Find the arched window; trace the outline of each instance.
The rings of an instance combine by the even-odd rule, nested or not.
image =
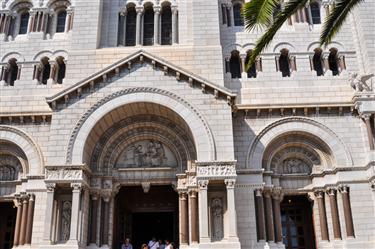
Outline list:
[[[136,11],[134,6],[130,7],[129,6],[127,10],[126,21],[126,27],[125,42],[125,46],[135,46],[136,40],[136,15],[137,17]]]
[[[230,66],[230,71],[232,79],[233,78],[241,78],[241,65],[240,56],[238,51],[234,51],[231,53],[231,57],[229,62]]]
[[[331,48],[330,51],[328,58],[328,64],[329,68],[332,72],[333,76],[339,75],[339,71],[338,54],[338,50],[334,48]]]
[[[49,58],[45,57],[41,59],[42,71],[41,69],[40,83],[45,84],[47,84],[47,82],[50,77],[51,70],[51,66],[49,62]]]
[[[169,6],[165,6],[162,8],[161,17],[161,45],[171,45],[172,43],[172,16],[171,7]]]
[[[257,68],[256,63],[258,62],[255,62],[247,71],[247,78],[256,78],[257,76]],[[252,50],[248,51],[246,57],[245,62],[246,66],[251,56]]]
[[[126,16],[122,13],[119,13],[118,18],[118,32],[117,45],[125,45],[124,34],[124,28],[125,20]]]
[[[5,82],[6,85],[14,86],[14,82],[20,77],[20,69],[18,65],[17,64],[17,60],[14,58],[13,58],[8,61],[8,62],[2,69],[1,71],[0,80],[1,81]]]
[[[61,84],[62,84],[65,77],[66,71],[66,65],[63,57],[58,57],[56,60],[57,65],[56,74],[56,83]]]
[[[29,12],[25,12],[20,15],[20,21],[19,34],[26,34],[28,30],[29,15]]]
[[[237,26],[242,26],[244,25],[243,20],[241,13],[242,4],[237,2],[238,3],[234,3],[233,8],[234,25]]]
[[[59,12],[57,16],[56,33],[61,33],[65,32],[66,19],[67,13],[65,10],[63,10]]]
[[[316,71],[318,77],[324,75],[323,61],[322,58],[322,50],[319,48],[317,48],[313,51],[315,52],[313,56],[311,61],[312,63],[312,69]]]
[[[320,6],[318,2],[312,2],[310,5],[311,15],[313,24],[320,24],[321,22],[320,10]]]
[[[279,69],[282,73],[282,77],[290,77],[290,68],[289,55],[289,51],[286,49],[282,49],[280,55],[279,60],[278,58]]]
[[[154,14],[153,7],[151,6],[147,6],[146,8],[145,6],[144,19],[143,40],[143,45],[147,46],[148,45],[153,45],[154,39]]]

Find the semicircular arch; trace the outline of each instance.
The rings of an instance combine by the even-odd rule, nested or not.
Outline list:
[[[167,107],[184,120],[190,129],[194,140],[198,161],[210,161],[216,159],[215,146],[213,136],[209,126],[200,113],[189,103],[182,98],[174,94],[164,90],[154,88],[141,87],[137,88],[130,88],[116,92],[102,99],[89,109],[80,119],[72,132],[68,146],[66,163],[82,164],[85,144],[90,132],[99,121],[108,113],[117,108],[128,104],[140,102],[151,103]]]

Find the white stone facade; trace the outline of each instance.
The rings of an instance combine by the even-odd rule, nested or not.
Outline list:
[[[175,206],[159,206],[165,211],[175,210],[175,240],[181,248],[251,249],[256,248],[290,248],[296,243],[302,248],[375,248],[375,96],[371,74],[375,73],[375,56],[373,15],[375,2],[367,0],[351,13],[342,30],[328,47],[317,50],[321,27],[311,4],[288,21],[257,61],[252,75],[242,71],[247,56],[262,32],[247,33],[236,13],[237,6],[244,2],[238,0],[1,0],[0,13],[0,220],[12,219],[11,230],[0,222],[0,248],[117,248],[123,236],[135,236],[119,208],[128,205],[121,200],[127,190],[138,187],[146,196],[159,187],[172,186],[176,202]],[[334,1],[317,1],[322,21]],[[144,206],[134,212],[156,212],[146,200]],[[303,218],[304,222],[291,222],[292,218]],[[302,207],[309,211],[299,217]],[[318,76],[319,66],[315,63],[320,63],[322,75]]]

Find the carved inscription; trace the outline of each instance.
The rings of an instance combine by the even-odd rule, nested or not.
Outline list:
[[[46,179],[49,180],[81,180],[83,179],[83,175],[82,170],[77,170],[59,169],[50,169],[46,170]]]
[[[236,176],[236,170],[234,165],[211,165],[209,166],[198,166],[197,169],[197,176],[200,177],[221,177]]]

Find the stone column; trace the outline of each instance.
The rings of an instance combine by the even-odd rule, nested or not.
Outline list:
[[[177,6],[172,6],[172,44],[176,44],[178,41],[178,10]]]
[[[127,16],[127,10],[125,7],[125,9],[122,13],[121,11],[121,15],[122,15],[124,20],[123,23],[124,27],[123,25],[123,44],[121,45],[126,46],[126,32]]]
[[[187,193],[185,192],[181,192],[180,194],[179,192],[179,196],[180,216],[180,243],[183,245],[187,245],[189,241],[189,223],[188,216],[189,218],[188,209]]]
[[[237,229],[237,223],[236,218],[237,218],[236,214],[235,203],[235,195],[234,191],[235,187],[235,180],[233,179],[226,179],[225,181],[227,192],[227,209],[229,217],[229,241],[234,241],[236,242],[240,240],[238,240]]]
[[[49,183],[45,186],[47,187],[47,192],[46,211],[44,223],[44,231],[43,240],[45,240],[51,242],[51,231],[52,225],[53,205],[53,201],[55,193],[55,189],[56,185],[55,183]]]
[[[264,197],[265,219],[266,227],[266,231],[267,241],[270,242],[274,241],[274,226],[273,222],[272,205],[271,191],[270,189],[266,189],[263,193]]]
[[[282,243],[283,240],[282,235],[282,229],[281,214],[280,203],[282,199],[281,192],[281,190],[279,189],[274,189],[273,193],[272,191],[273,210],[274,216],[275,229],[275,233],[276,239],[275,237],[275,242],[280,243]]]
[[[198,204],[197,191],[195,190],[190,190],[189,193],[189,199],[191,211],[191,217],[190,215],[191,221],[191,242],[195,244],[198,243],[199,239],[199,234],[198,225],[199,227],[198,220]]]
[[[228,3],[227,6],[228,10],[229,8],[230,18],[230,25],[228,25],[234,27],[234,18],[233,7],[232,3]]]
[[[210,240],[208,228],[208,203],[207,190],[209,181],[207,180],[200,180],[199,182],[198,180],[199,190],[199,232],[200,236],[199,241],[201,243],[205,243],[210,242]]]
[[[144,8],[142,7],[136,7],[137,16],[136,19],[136,45],[141,45],[141,40],[142,42],[141,35],[141,20]]]
[[[23,205],[22,199],[21,201],[18,194],[16,198],[17,206],[17,211],[16,222],[15,226],[14,239],[13,246],[17,247],[19,245],[20,229],[21,225],[21,221]]]
[[[314,193],[314,194],[317,200],[319,212],[319,218],[320,224],[321,236],[323,241],[328,241],[329,239],[327,221],[326,212],[324,196],[324,192],[320,190],[315,192]]]
[[[352,214],[350,201],[349,194],[349,187],[344,185],[345,186],[340,186],[339,189],[340,192],[342,197],[344,214],[345,220],[345,224],[347,236],[351,238],[354,238],[354,230]]]
[[[336,239],[341,239],[341,231],[339,217],[338,209],[337,205],[336,190],[333,188],[331,188],[327,190],[327,193],[329,197],[330,202],[331,214],[332,218],[332,222],[334,237]]]
[[[256,216],[258,236],[258,240],[261,241],[265,241],[265,234],[264,211],[263,202],[264,204],[262,193],[262,189],[255,189],[255,193],[256,211]]]
[[[28,204],[28,196],[24,195],[22,198],[23,206],[22,210],[21,221],[20,234],[19,245],[24,245],[26,240],[26,234],[27,222]]]
[[[159,6],[154,6],[154,37],[154,45],[158,45],[160,44],[159,39],[159,29],[160,17],[160,13],[161,7]]]
[[[90,240],[90,244],[96,245],[97,235],[97,226],[98,208],[98,196],[95,194],[93,194],[92,197],[92,216],[91,227]]]
[[[374,138],[372,130],[370,121],[371,115],[372,114],[366,114],[362,115],[362,117],[364,119],[366,126],[367,132],[369,143],[370,150],[375,150],[374,139]]]
[[[101,243],[101,232],[102,226],[101,221],[102,205],[102,198],[99,197],[98,199],[98,203],[97,216],[96,215],[97,219],[97,225],[96,240],[96,244],[99,246]]]
[[[72,183],[71,186],[73,188],[72,193],[72,201],[71,216],[70,235],[69,239],[69,243],[76,244],[78,243],[78,235],[79,209],[80,203],[81,187],[82,189],[81,183]]]
[[[109,209],[110,201],[110,196],[109,198],[108,196],[103,198],[104,204],[104,217],[103,232],[102,245],[106,245],[108,248],[109,242],[109,215],[110,207]]]
[[[65,22],[64,33],[70,32],[69,31],[70,23],[71,21],[72,11],[67,11],[66,19]]]
[[[241,72],[242,78],[247,78],[246,65],[246,55],[242,55],[244,54],[240,55],[241,67]]]
[[[30,14],[28,23],[28,27],[27,29],[29,33],[34,31],[33,29],[34,25],[36,12],[34,11],[30,11]]]
[[[35,197],[35,195],[33,194],[31,194],[29,200],[28,214],[27,219],[26,237],[26,244],[31,244],[32,236],[33,217],[34,213]]]

